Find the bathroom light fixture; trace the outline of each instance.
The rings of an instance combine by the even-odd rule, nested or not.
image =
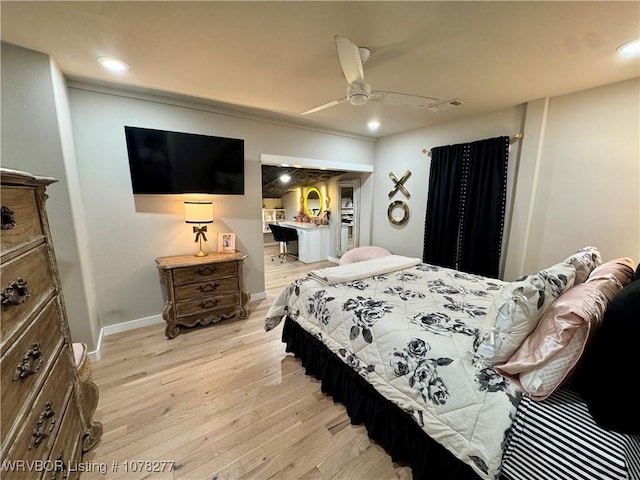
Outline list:
[[[373,120],[369,122],[368,123],[367,125],[369,129],[373,131],[377,130],[380,126],[380,122]]]
[[[618,47],[617,50],[618,54],[623,55],[621,56],[629,57],[640,54],[640,39],[635,39],[637,40],[630,41]]]
[[[122,61],[111,57],[102,56],[97,58],[98,63],[100,63],[104,67],[109,70],[117,72],[121,72],[125,71],[129,69],[129,65]]]
[[[202,257],[207,255],[202,248],[202,240],[207,241],[206,235],[207,229],[207,225],[201,225],[206,224],[213,223],[213,201],[184,201],[185,223],[192,224],[197,224],[199,226],[193,225],[193,231],[196,235],[194,241],[199,243],[199,250],[194,256]]]

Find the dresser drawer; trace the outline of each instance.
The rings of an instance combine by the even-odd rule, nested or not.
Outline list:
[[[234,293],[239,290],[240,286],[238,277],[226,277],[208,281],[203,283],[180,285],[175,287],[174,291],[175,299],[178,302],[208,295],[218,295],[228,293]]]
[[[52,299],[29,327],[11,347],[2,358],[0,382],[2,394],[0,398],[0,427],[3,440],[16,419],[16,414],[29,398],[35,386],[41,383],[41,378],[49,369],[63,339],[59,326],[56,301]]]
[[[52,371],[35,401],[31,409],[26,416],[21,429],[13,442],[7,458],[9,460],[23,460],[30,461],[47,459],[65,409],[66,400],[70,397],[72,385],[72,367],[69,361],[67,347],[65,346],[57,357]],[[5,437],[2,441],[4,446]]]
[[[176,304],[177,316],[182,317],[193,315],[226,310],[235,309],[239,303],[240,297],[238,291],[230,294],[219,296],[214,296],[204,297],[188,301],[180,302]]]
[[[0,266],[0,273],[2,296],[2,321],[0,327],[0,340],[4,341],[7,335],[28,318],[34,310],[39,307],[44,299],[53,293],[54,287],[49,267],[49,263],[46,245],[42,245]]]
[[[76,433],[82,430],[82,426],[80,422],[79,412],[74,403],[69,402],[57,437],[53,446],[49,460],[53,470],[47,472],[42,476],[42,480],[71,480],[79,477],[78,464],[80,462],[82,451],[82,438]]]
[[[238,274],[238,267],[237,262],[223,262],[197,266],[177,268],[173,271],[174,277],[174,285],[180,285],[184,284],[205,282],[227,276],[233,276]]]
[[[43,232],[37,205],[35,194],[35,189],[31,188],[2,186],[1,193],[1,203],[3,208],[2,217],[2,234],[0,238],[0,248],[2,254],[19,246],[39,239],[43,237]]]

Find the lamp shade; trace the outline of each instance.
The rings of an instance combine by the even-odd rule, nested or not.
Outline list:
[[[185,223],[202,224],[213,223],[213,201],[184,201],[185,219]]]

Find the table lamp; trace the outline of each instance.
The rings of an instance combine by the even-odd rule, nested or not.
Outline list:
[[[205,224],[213,223],[213,201],[184,201],[185,217],[185,223],[198,225],[193,225],[193,233],[196,234],[194,242],[198,242],[199,246],[199,250],[194,256],[201,257],[208,255],[202,250],[202,241],[208,241],[205,234],[207,231],[207,225]]]

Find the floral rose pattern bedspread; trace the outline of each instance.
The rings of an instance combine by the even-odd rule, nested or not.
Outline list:
[[[516,385],[476,361],[473,351],[482,327],[487,324],[486,313],[493,298],[506,283],[424,263],[407,269],[332,286],[323,285],[310,277],[299,279],[287,286],[270,307],[265,323],[266,330],[274,328],[286,315],[318,339],[369,382],[380,393],[408,413],[430,437],[442,444],[458,458],[470,465],[481,478],[497,479],[504,441],[521,397]]]

